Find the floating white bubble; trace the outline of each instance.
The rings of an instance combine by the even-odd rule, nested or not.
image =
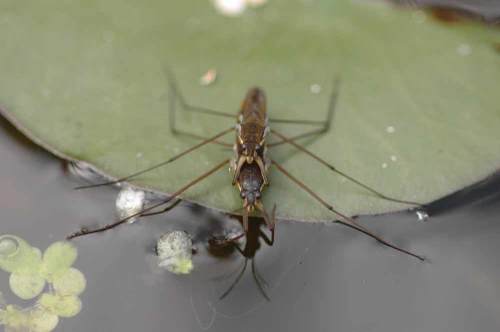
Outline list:
[[[119,218],[123,219],[138,213],[144,208],[145,200],[145,192],[143,191],[134,189],[130,187],[126,187],[119,192],[116,201],[116,210]],[[132,223],[139,218],[136,217],[129,219],[129,223]]]

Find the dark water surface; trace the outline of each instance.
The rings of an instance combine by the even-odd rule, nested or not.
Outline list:
[[[384,247],[363,235],[337,225],[289,223],[278,223],[277,241],[272,248],[263,246],[256,256],[256,266],[269,285],[270,302],[266,301],[259,292],[249,270],[228,297],[221,301],[219,297],[232,282],[243,261],[237,252],[224,259],[217,259],[206,254],[203,243],[196,243],[199,253],[194,257],[195,270],[190,276],[175,276],[157,267],[153,247],[161,234],[174,229],[185,229],[198,238],[217,226],[222,217],[199,208],[180,206],[169,214],[149,219],[103,234],[74,240],[80,254],[75,266],[84,273],[88,281],[88,287],[82,295],[83,309],[77,317],[62,319],[56,331],[135,331],[379,331],[383,332],[398,331],[500,331],[500,190],[497,179],[484,184],[481,188],[456,196],[432,207],[437,214],[425,222],[419,222],[414,213],[409,212],[375,217],[360,218],[360,222],[405,248],[426,256],[429,260],[424,263]],[[19,137],[2,119],[0,125],[0,233],[14,234],[42,249],[84,225],[91,226],[113,220],[116,189],[107,188],[91,191],[73,191],[73,187],[83,182],[64,172],[62,163]],[[8,274],[0,271],[0,289],[9,303],[15,302],[15,296],[9,292]]]

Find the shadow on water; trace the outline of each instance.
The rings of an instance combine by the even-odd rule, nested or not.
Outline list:
[[[274,247],[263,245],[260,236],[251,237],[249,243],[239,242],[241,253],[235,246],[223,251],[215,251],[207,244],[214,234],[226,236],[228,231],[241,231],[241,225],[235,220],[218,213],[185,203],[170,213],[121,227],[111,232],[77,240],[80,256],[76,264],[88,278],[88,288],[82,296],[83,310],[78,316],[61,322],[61,330],[82,331],[162,331],[169,328],[178,331],[233,331],[236,325],[242,331],[306,330],[357,330],[404,331],[440,330],[469,331],[481,325],[483,330],[498,330],[500,303],[499,268],[496,253],[500,248],[500,227],[498,220],[500,209],[500,175],[496,174],[478,184],[428,205],[431,216],[428,222],[418,222],[414,212],[358,218],[361,223],[404,247],[425,255],[430,260],[422,264],[386,248],[360,234],[332,224],[279,223]],[[63,176],[59,160],[51,157],[21,136],[4,121],[0,119],[0,152],[3,158],[0,165],[2,232],[21,236],[37,246],[44,247],[83,226],[101,224],[115,218],[113,208],[117,191],[114,187],[77,193],[71,189],[82,181],[70,176]],[[195,269],[189,276],[175,276],[159,268],[153,248],[160,235],[173,230],[184,230],[193,236],[196,254],[193,258]],[[0,276],[0,287],[10,302],[7,278]],[[249,268],[238,278],[246,260],[255,264],[258,276]],[[257,230],[258,223],[252,219],[252,229]],[[269,300],[265,300],[257,279]],[[231,292],[221,299],[230,287]],[[239,282],[231,288],[237,277]]]
[[[500,172],[496,172],[496,173],[483,180],[478,183],[435,201],[425,207],[430,216],[437,216],[451,211],[451,210],[459,208],[487,198],[494,198],[500,195],[499,189],[500,187]]]

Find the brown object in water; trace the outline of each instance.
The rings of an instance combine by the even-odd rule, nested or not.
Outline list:
[[[68,239],[105,231],[120,225],[132,218],[159,214],[168,211],[177,205],[180,200],[180,196],[187,190],[216,172],[229,163],[233,172],[233,179],[232,183],[238,187],[243,203],[243,221],[244,231],[238,235],[224,241],[233,242],[245,236],[249,228],[248,223],[249,214],[256,211],[260,213],[272,235],[268,244],[272,245],[274,241],[275,217],[276,205],[270,216],[265,210],[261,200],[262,192],[269,183],[267,174],[271,164],[284,175],[326,208],[340,218],[334,221],[364,234],[389,247],[422,260],[423,257],[398,247],[373,233],[353,219],[338,211],[301,181],[295,177],[276,161],[267,159],[267,148],[281,145],[286,143],[296,148],[325,166],[331,171],[362,187],[382,199],[422,207],[419,203],[392,198],[379,192],[343,172],[312,152],[295,142],[299,138],[326,133],[329,129],[337,99],[337,90],[332,91],[326,121],[274,119],[268,118],[265,93],[259,88],[251,88],[243,101],[241,109],[237,116],[236,135],[236,141],[233,147],[235,155],[232,160],[226,159],[173,193],[166,199],[126,218],[96,229],[83,229],[69,236]],[[193,106],[186,103],[175,82],[173,75],[169,74],[170,92],[170,130],[175,134],[182,134],[204,140],[165,161],[125,177],[109,182],[79,187],[81,189],[120,183],[170,163],[210,143],[214,143],[229,146],[231,145],[217,140],[235,129],[231,127],[209,138],[204,138],[197,135],[177,130],[175,126],[175,108],[177,100],[186,111],[201,113],[225,117],[233,117],[234,115],[202,107]],[[320,126],[293,137],[289,137],[269,128],[268,122]],[[267,146],[266,136],[269,132],[280,140]],[[158,211],[153,211],[161,207],[165,207]]]

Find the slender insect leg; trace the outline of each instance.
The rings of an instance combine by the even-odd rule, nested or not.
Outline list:
[[[217,116],[230,118],[234,119],[236,117],[235,114],[228,113],[204,107],[191,105],[187,103],[178,85],[174,75],[170,70],[166,70],[166,74],[169,82],[169,91],[170,109],[174,111],[170,113],[170,120],[174,120],[170,122],[172,132],[176,132],[175,123],[175,104],[176,100],[178,99],[181,106],[185,111],[207,114]]]
[[[327,167],[332,171],[344,177],[354,183],[360,186],[374,194],[380,198],[390,201],[411,205],[419,207],[423,207],[423,205],[419,203],[411,201],[398,199],[390,197],[372,188],[356,179],[344,172],[339,170],[334,166],[315,154],[304,147],[298,144],[291,139],[278,132],[275,130],[271,130],[271,133],[277,136],[287,143],[293,146],[299,150],[305,153],[322,164]]]
[[[219,170],[230,161],[226,159],[207,172],[196,178],[171,195],[170,197],[158,203],[148,207],[139,212],[117,221],[111,224],[106,225],[100,228],[95,229],[91,230],[87,229],[83,229],[77,232],[72,234],[67,237],[68,240],[78,237],[95,233],[103,232],[116,227],[122,224],[135,217],[139,217],[145,213],[153,210],[168,203],[172,200],[176,198],[190,188]]]
[[[244,262],[243,267],[240,272],[236,278],[230,286],[219,298],[221,300],[225,298],[232,290],[242,277],[245,271],[247,266],[248,258],[245,257],[245,261]]]
[[[217,246],[224,246],[230,244],[235,244],[235,242],[246,235],[246,232],[241,232],[241,233],[231,238],[223,239],[224,240],[213,239],[209,241],[214,241],[209,243],[216,245]],[[237,245],[235,246],[238,248],[239,248]]]
[[[171,210],[181,203],[182,200],[181,199],[177,199],[175,202],[170,205],[159,211],[152,212],[146,213],[141,214],[140,217],[144,217],[157,215],[162,214]]]
[[[240,247],[239,245],[235,244],[233,244],[237,251],[244,257],[246,257],[244,252]]]
[[[183,135],[191,137],[197,139],[202,140],[206,140],[207,138],[196,134],[190,133],[186,131],[181,131],[176,128],[176,103],[178,91],[176,87],[175,83],[171,83],[169,98],[169,127],[171,132],[175,135]],[[232,145],[228,143],[217,141],[219,140],[215,140],[211,142],[217,144],[227,147],[232,147]],[[180,101],[182,106],[186,107],[182,96],[179,92]]]
[[[255,267],[254,259],[251,259],[251,264],[252,274],[255,281],[257,285],[259,290],[265,299],[269,302],[271,301],[269,297],[266,293],[263,285],[267,284],[266,283],[265,280],[261,279],[261,278],[258,274]]]
[[[186,100],[178,87],[178,85],[174,75],[171,71],[167,70],[167,77],[169,82],[171,94],[175,94],[170,97],[177,97],[183,109],[190,112],[194,112],[208,114],[222,117],[226,117],[234,119],[236,117],[235,114],[228,113],[204,107],[196,106],[188,104]]]
[[[268,246],[273,246],[275,237],[274,238],[274,234],[275,234],[274,229],[270,231],[271,233],[271,239],[261,230],[259,230],[260,235],[264,241]]]
[[[220,112],[202,108],[191,106],[186,103],[184,98],[177,85],[175,78],[173,74],[167,71],[167,75],[169,82],[170,87],[169,90],[169,127],[171,132],[175,135],[183,135],[202,140],[206,140],[206,138],[202,136],[185,131],[181,131],[176,128],[176,102],[178,98],[182,108],[183,108],[189,111],[197,111],[203,113],[214,113],[212,112],[220,113]],[[215,140],[211,142],[217,144],[227,147],[232,147],[232,144],[226,143]],[[230,116],[234,118],[234,115]]]
[[[270,217],[264,209],[262,205],[257,205],[258,208],[261,212],[264,218],[266,225],[269,230],[271,234],[271,238],[269,241],[269,239],[263,232],[259,227],[259,232],[261,235],[264,241],[270,246],[272,246],[274,242],[275,236],[275,220],[276,208],[276,204],[275,204],[272,211],[272,217]]]
[[[420,260],[424,261],[426,259],[423,257],[418,255],[394,245],[375,234],[359,224],[353,219],[343,214],[336,210],[333,206],[329,204],[325,201],[302,182],[293,176],[280,165],[276,161],[272,160],[272,164],[276,166],[278,170],[286,176],[314,198],[329,210],[340,217],[345,221],[337,220],[338,223],[342,224],[351,228],[359,231],[373,238],[379,242],[383,244],[396,250],[414,257]]]
[[[274,121],[277,122],[293,124],[316,125],[321,127],[318,129],[316,129],[288,138],[293,141],[307,137],[317,135],[321,135],[327,133],[330,129],[336,107],[338,97],[339,85],[339,81],[337,78],[334,83],[334,87],[331,94],[328,108],[326,117],[324,121],[295,120],[286,120]],[[268,147],[274,147],[286,143],[285,139],[280,141],[271,143],[268,144]]]
[[[74,188],[78,190],[81,189],[85,189],[98,187],[116,184],[121,182],[126,181],[143,174],[168,164],[182,157],[207,144],[212,142],[217,139],[233,131],[233,128],[229,128],[211,137],[202,142],[195,145],[172,157],[165,161],[157,164],[150,167],[129,175],[125,177],[120,178],[116,180],[103,183],[88,185],[81,186]]]
[[[297,140],[312,136],[321,135],[326,133],[326,130],[323,128],[319,128],[321,129],[317,129],[313,130],[300,134],[290,137],[290,140],[294,141]],[[277,142],[268,143],[266,147],[272,148],[283,144],[287,142],[285,141],[281,140]]]

